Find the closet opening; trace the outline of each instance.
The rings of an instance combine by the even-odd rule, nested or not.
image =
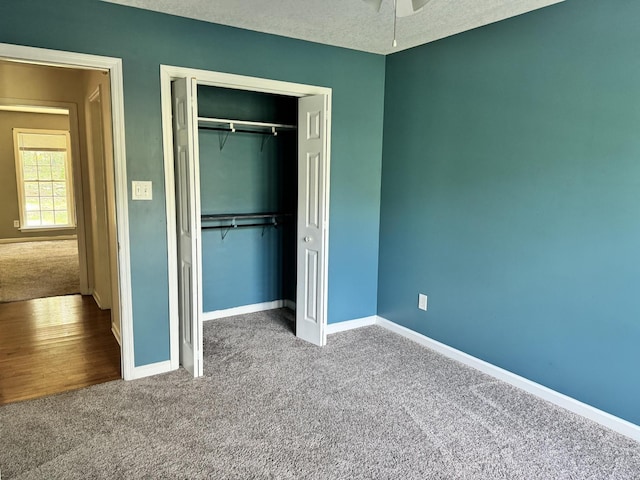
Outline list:
[[[294,97],[204,85],[198,85],[197,94],[202,250],[202,289],[203,319],[214,319],[236,314],[284,307],[295,310],[296,284],[296,235],[298,199],[297,173],[297,131],[298,99]]]
[[[295,320],[291,333],[320,347],[326,343],[329,200],[330,132],[331,89],[251,77],[166,66],[161,66],[165,168],[167,191],[167,238],[169,246],[169,294],[171,317],[171,368],[182,366],[197,377],[203,374],[202,321],[283,307],[290,309]]]

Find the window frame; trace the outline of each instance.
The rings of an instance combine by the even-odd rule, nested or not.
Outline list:
[[[15,127],[13,131],[14,151],[19,211],[20,217],[20,231],[48,231],[73,230],[77,228],[77,223],[74,190],[74,182],[72,164],[72,157],[70,135],[69,131],[64,130],[23,128]],[[65,136],[66,148],[65,174],[67,205],[68,223],[64,225],[43,225],[31,226],[27,225],[26,212],[26,203],[22,156],[19,139],[20,134],[45,135],[56,135]]]

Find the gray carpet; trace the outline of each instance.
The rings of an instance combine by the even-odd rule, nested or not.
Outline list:
[[[77,240],[54,240],[52,241],[40,241],[0,244],[0,302],[9,302],[80,293]]]
[[[278,310],[205,323],[205,377],[193,381],[183,370],[132,382],[117,381],[51,397],[0,407],[0,463],[3,479],[120,478],[183,479],[640,479],[640,444],[450,360],[376,326],[332,335],[326,348],[319,349],[293,337],[287,310]]]

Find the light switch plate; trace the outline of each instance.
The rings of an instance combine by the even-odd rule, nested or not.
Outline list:
[[[132,200],[152,200],[152,181],[132,181]]]

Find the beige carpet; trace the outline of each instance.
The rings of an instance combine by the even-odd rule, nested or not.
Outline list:
[[[134,381],[119,380],[33,401],[18,402],[0,407],[0,462],[3,480],[123,479],[312,480],[639,480],[640,444],[592,422],[376,326],[330,335],[327,346],[318,348],[293,336],[293,314],[283,309],[204,322],[204,376],[194,380],[184,369]]]
[[[55,240],[51,241],[25,242],[0,245],[0,302],[8,302],[38,298],[80,293],[77,240]]]

